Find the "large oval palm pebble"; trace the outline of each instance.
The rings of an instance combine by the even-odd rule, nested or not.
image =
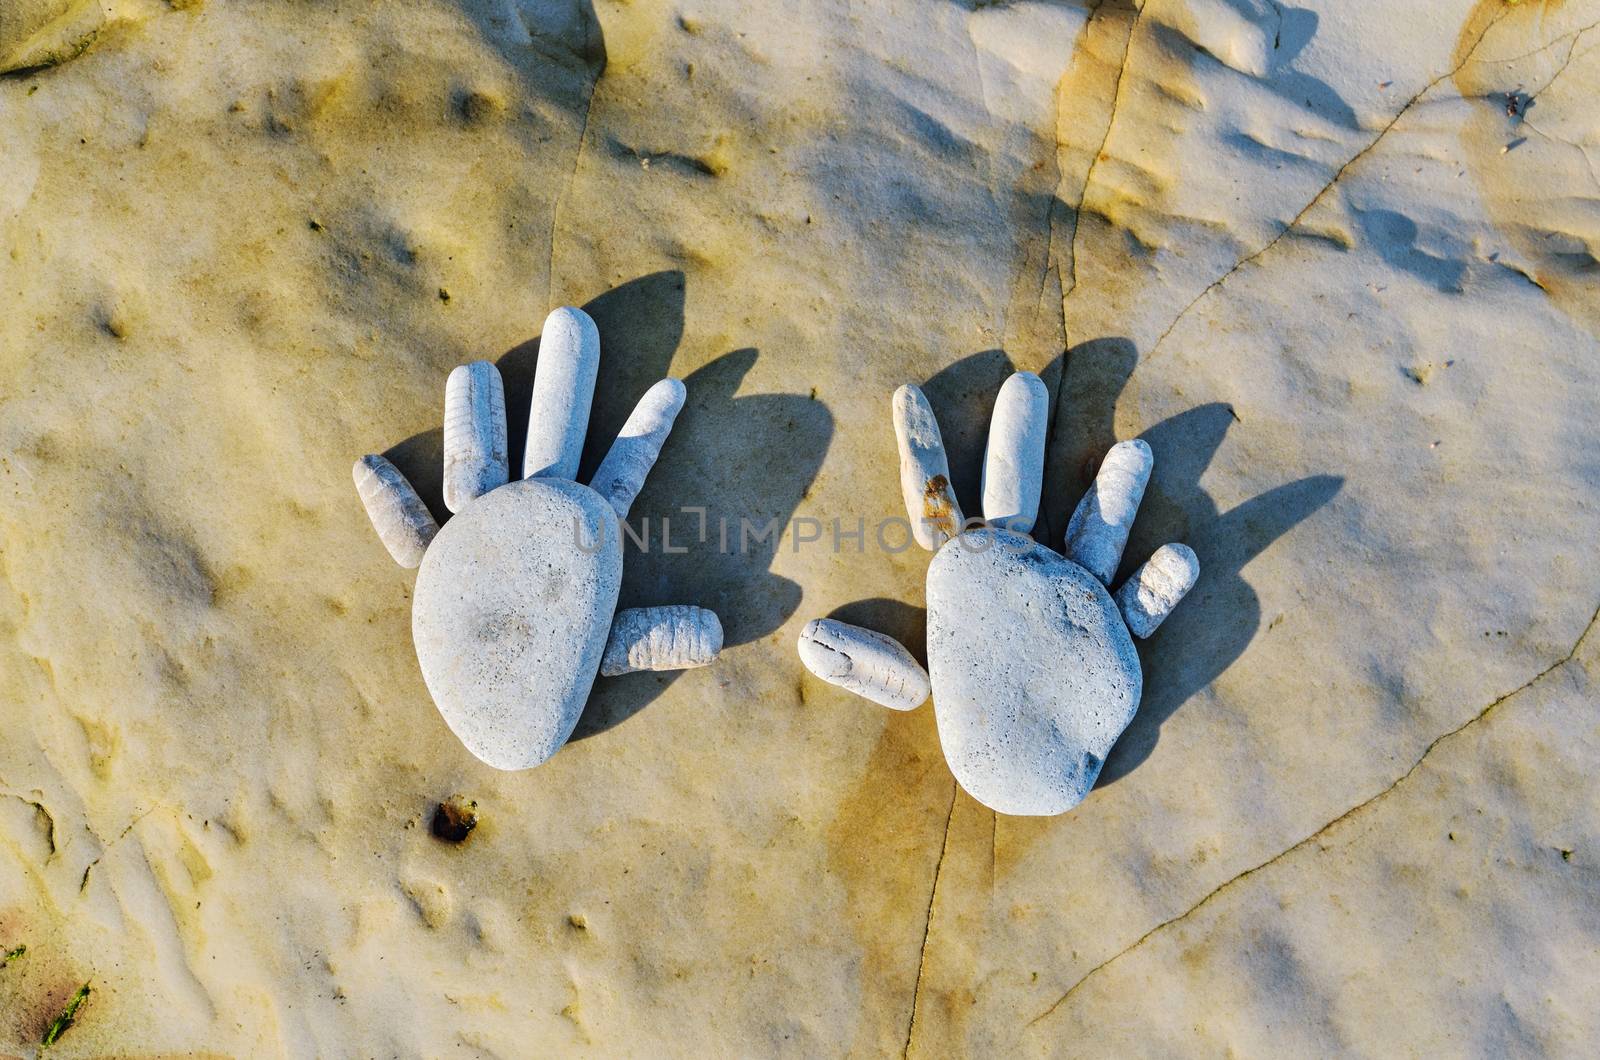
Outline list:
[[[1106,588],[1086,570],[1024,537],[1004,530],[979,529],[945,544],[931,564],[928,577],[928,652],[938,729],[945,756],[960,785],[982,804],[1009,815],[1051,815],[1067,810],[1088,795],[1108,752],[1135,713],[1141,695],[1141,670],[1132,640]]]
[[[562,479],[531,479],[505,485],[476,499],[442,527],[426,552],[416,584],[413,623],[415,645],[426,685],[449,727],[478,758],[500,769],[524,769],[545,761],[567,740],[581,713],[596,676],[618,596],[623,561],[613,507],[590,488]]]

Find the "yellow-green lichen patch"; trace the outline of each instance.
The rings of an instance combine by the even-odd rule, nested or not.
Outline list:
[[[80,1008],[91,992],[89,982],[84,982],[68,1001],[59,1015],[54,1019],[46,1030],[41,1040],[41,1051],[54,1045],[68,1029],[72,1027]]]

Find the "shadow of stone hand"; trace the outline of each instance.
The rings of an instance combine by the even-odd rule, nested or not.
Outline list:
[[[979,485],[988,520],[1017,531],[1036,524],[1025,498],[1030,488],[1037,504],[1041,468],[1050,468],[1052,488],[1037,521],[1036,536],[1056,543],[1050,528],[1065,526],[1064,558],[1006,529],[947,526],[925,544],[938,549],[929,577],[929,613],[887,600],[860,601],[808,626],[801,640],[801,656],[816,675],[888,706],[911,710],[932,692],[945,756],[958,780],[979,801],[1001,812],[1054,815],[1076,804],[1095,782],[1110,783],[1148,757],[1164,720],[1241,654],[1259,626],[1259,602],[1239,573],[1250,559],[1338,492],[1342,479],[1320,475],[1282,486],[1223,514],[1197,484],[1236,417],[1225,404],[1199,406],[1153,427],[1139,440],[1112,445],[1111,410],[1137,359],[1130,342],[1109,338],[1077,347],[1069,357],[1056,412],[1056,443],[1045,458],[1043,386],[1025,372],[1007,383],[994,407]],[[895,401],[907,506],[914,521],[962,511],[956,493],[970,505],[969,475],[950,475],[939,424],[916,388],[905,388]],[[948,418],[970,449],[981,427],[965,407],[981,405],[972,386],[1010,368],[1002,352],[988,351],[963,360],[931,381],[928,390],[955,394],[963,408]],[[1194,577],[1194,553],[1184,546],[1154,544],[1182,539],[1205,559],[1194,601],[1172,612]],[[926,625],[931,678],[896,638],[918,642]],[[1008,491],[1025,495],[1020,519],[994,506]],[[837,620],[847,618],[894,633],[893,638]],[[1136,655],[1127,634],[1153,635]],[[976,551],[1003,557],[993,561],[962,558]],[[1077,506],[1071,521],[1060,518],[1069,499]],[[1064,494],[1091,481],[1081,500]],[[1021,434],[1004,420],[1028,420]],[[1130,535],[1134,509],[1142,516]]]
[[[1204,560],[1204,571],[1189,598],[1152,637],[1138,645],[1145,677],[1142,704],[1105,763],[1098,785],[1112,784],[1142,763],[1154,749],[1163,723],[1239,658],[1258,632],[1261,618],[1259,598],[1242,575],[1243,568],[1274,542],[1333,498],[1343,485],[1341,476],[1315,475],[1276,487],[1223,513],[1199,483],[1237,419],[1230,405],[1210,402],[1170,417],[1141,434],[1159,456],[1122,564],[1124,573],[1149,555],[1164,540],[1185,540]],[[1087,487],[1103,454],[1115,441],[1111,414],[1139,359],[1131,341],[1112,337],[1088,341],[1069,352],[1058,402],[1050,461],[1067,472],[1047,486],[1045,508],[1056,513],[1065,511]]]
[[[750,642],[775,631],[797,609],[802,593],[800,585],[769,570],[783,532],[816,475],[832,439],[833,417],[820,401],[798,393],[737,395],[740,385],[757,361],[758,350],[747,348],[725,354],[685,377],[690,401],[667,447],[671,458],[646,489],[635,509],[650,524],[635,527],[646,547],[631,544],[622,594],[623,606],[646,606],[686,576],[695,587],[697,602],[720,615],[727,647]],[[634,674],[599,681],[573,738],[589,737],[623,722],[648,704],[678,677],[678,671]]]
[[[1230,406],[1211,402],[1158,423],[1143,435],[1160,451],[1184,454],[1164,476],[1160,463],[1147,494],[1148,523],[1138,529],[1128,552],[1133,559],[1147,554],[1161,534],[1179,534],[1207,557],[1205,573],[1188,602],[1151,638],[1139,646],[1146,677],[1142,706],[1114,749],[1098,782],[1103,785],[1117,781],[1145,760],[1157,744],[1161,724],[1194,694],[1207,686],[1241,656],[1259,630],[1262,616],[1258,596],[1241,574],[1245,566],[1279,538],[1331,500],[1343,486],[1342,476],[1314,475],[1273,488],[1223,513],[1197,484],[1230,427],[1237,421]]]

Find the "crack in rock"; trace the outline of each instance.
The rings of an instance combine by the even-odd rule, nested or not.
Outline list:
[[[913,1041],[921,986],[933,921],[935,904],[942,867],[948,848],[951,826],[958,795],[958,786],[952,779],[952,795],[945,825],[939,858],[936,864],[929,900],[914,989],[905,1042],[900,1056],[908,1058]]]
[[[576,180],[581,163],[596,95],[606,67],[602,65],[594,74],[585,103],[583,116],[571,171],[561,190],[557,194],[551,205],[551,213],[547,270],[547,306],[552,305],[554,297],[555,273],[554,262],[561,204],[569,197]]]
[[[109,843],[103,842],[91,827],[89,830],[91,834],[101,846],[101,851],[85,868],[80,880],[79,892],[80,896],[87,889],[92,869],[97,866],[106,854],[124,838],[146,817],[158,807],[153,806],[134,817],[122,831]]]
[[[1072,207],[1072,228],[1067,247],[1067,270],[1070,277],[1061,292],[1061,355],[1045,438],[1045,457],[1052,453],[1060,418],[1060,404],[1065,394],[1068,352],[1070,348],[1070,331],[1065,307],[1068,296],[1078,287],[1077,247],[1082,212],[1097,164],[1108,143],[1115,124],[1123,88],[1130,64],[1134,37],[1148,3],[1135,8],[1123,46],[1105,129],[1095,153],[1091,156],[1076,202]],[[1060,204],[1059,185],[1062,179],[1059,158],[1063,146],[1060,131],[1060,88],[1058,84],[1055,102],[1056,118],[1053,134],[1056,142],[1058,189],[1051,197],[1047,221],[1045,264],[1040,283],[1039,301],[1047,291],[1050,268],[1056,268],[1058,279],[1061,275],[1060,262],[1055,260],[1056,232],[1056,208]],[[1112,0],[1100,0],[1090,8],[1081,32],[1086,39],[1096,15]],[[1054,539],[1055,531],[1042,507],[1039,515],[1044,538]]]
[[[1485,719],[1499,707],[1510,701],[1573,661],[1600,619],[1598,606],[1583,631],[1567,653],[1516,688],[1498,697],[1459,725],[1434,738],[1407,770],[1377,793],[1356,804],[1282,851],[1221,883],[1184,911],[1154,926],[1125,947],[1093,967],[1068,988],[1052,1005],[1024,1025],[1030,1028],[1053,1014],[1077,991],[1094,976],[1167,929],[1184,921],[1225,891],[1313,843],[1332,830],[1383,800],[1416,773],[1437,747]]]
[[[1301,222],[1345,176],[1355,165],[1373,151],[1404,116],[1431,91],[1442,82],[1458,73],[1472,62],[1477,50],[1492,29],[1512,11],[1509,6],[1485,26],[1462,59],[1457,65],[1432,79],[1410,98],[1370,141],[1337,169],[1331,178],[1295,215],[1274,237],[1261,247],[1243,257],[1195,296],[1177,315],[1151,346],[1144,359],[1153,358],[1169,336],[1198,304],[1246,265],[1258,260],[1298,227]]]
[[[1104,154],[1114,128],[1130,63],[1134,38],[1148,4],[1136,9],[1125,40],[1105,131],[1089,163],[1073,214],[1072,231],[1068,248],[1068,261],[1071,277],[1069,285],[1063,293],[1063,303],[1078,285],[1077,250],[1081,217],[1098,163]]]
[[[0,793],[16,799],[33,808],[37,816],[44,819],[46,833],[45,837],[49,850],[45,861],[53,858],[57,851],[57,845],[55,839],[55,822],[53,816],[40,800],[31,798],[14,792],[7,791]]]

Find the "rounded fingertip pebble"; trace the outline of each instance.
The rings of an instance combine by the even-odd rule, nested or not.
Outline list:
[[[649,389],[633,411],[591,481],[591,487],[611,503],[619,518],[625,518],[655,463],[686,398],[686,388],[680,380],[668,378],[658,382]]]
[[[1088,570],[1105,585],[1114,577],[1153,467],[1153,454],[1148,444],[1139,438],[1116,443],[1106,454],[1094,482],[1075,510],[1069,522],[1063,551],[1067,558]]]
[[[575,479],[587,430],[600,356],[600,340],[594,320],[583,310],[568,305],[552,311],[545,320],[540,337],[523,467],[523,477]]]
[[[682,407],[687,397],[687,389],[682,380],[672,377],[668,377],[660,380],[649,389],[636,408],[636,412],[648,408],[659,414],[675,415]]]
[[[1116,594],[1116,600],[1131,632],[1141,639],[1151,636],[1197,581],[1199,570],[1198,558],[1190,547],[1180,543],[1161,546],[1121,587]]]
[[[444,451],[443,489],[446,506],[453,512],[459,512],[468,502],[508,482],[508,449],[503,381],[497,368],[486,360],[455,367],[447,378],[443,445]]]
[[[1038,376],[1030,372],[1016,372],[1003,384],[996,399],[983,463],[981,488],[984,518],[988,523],[1023,533],[1030,532],[1036,520],[1041,490],[1049,405],[1047,388]]]
[[[882,633],[830,619],[808,621],[799,638],[798,651],[803,663],[815,676],[888,708],[903,711],[913,709],[926,701],[931,692],[931,683],[927,673],[903,645]]]

